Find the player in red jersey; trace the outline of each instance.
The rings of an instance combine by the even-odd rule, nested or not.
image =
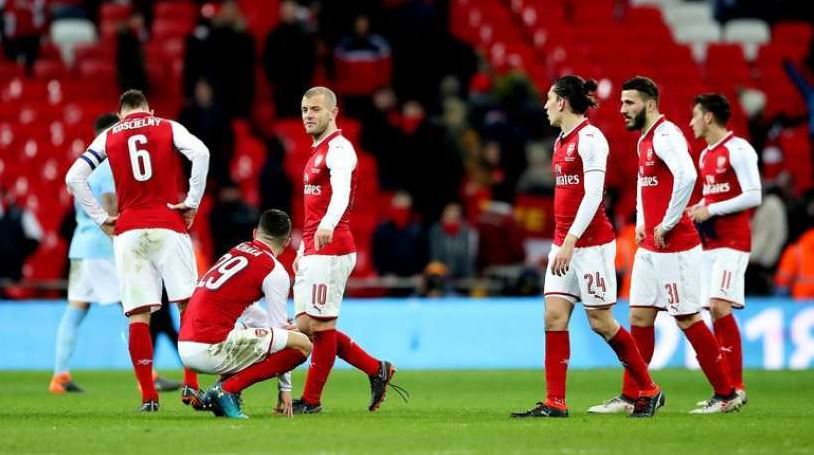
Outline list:
[[[708,145],[702,152],[699,159],[699,173],[703,183],[703,199],[689,210],[689,215],[699,226],[703,249],[702,281],[700,291],[702,305],[708,307],[712,316],[714,332],[726,360],[734,384],[746,401],[742,372],[743,367],[741,337],[731,309],[745,307],[745,274],[751,250],[750,209],[760,205],[762,197],[757,153],[749,143],[725,128],[731,112],[729,103],[723,95],[715,93],[700,94],[695,98],[690,125],[696,138],[704,138]]]
[[[120,122],[101,133],[71,167],[66,176],[67,185],[89,216],[109,235],[114,235],[114,252],[120,283],[121,304],[129,321],[129,351],[142,396],[141,412],[158,411],[158,398],[152,377],[153,348],[149,332],[150,314],[161,306],[162,281],[171,302],[177,302],[183,316],[185,306],[194,291],[197,274],[191,239],[188,234],[205,189],[209,152],[205,145],[176,122],[154,116],[145,97],[140,91],[130,90],[121,95],[119,110]],[[107,158],[113,173],[119,216],[110,216],[93,196],[87,184],[88,175]],[[195,405],[199,402],[197,375],[185,368],[182,402]],[[186,198],[180,203],[176,203],[183,191],[177,183],[182,171],[179,152],[193,163]]]
[[[279,377],[279,397],[277,410],[288,416],[292,415],[290,371],[305,360],[311,351],[311,343],[307,336],[295,330],[288,322],[286,308],[290,287],[290,277],[276,258],[290,242],[291,220],[285,212],[272,209],[264,212],[261,216],[252,241],[239,244],[218,260],[199,281],[186,311],[186,318],[179,335],[179,353],[185,366],[199,372],[229,376],[218,382],[205,394],[203,401],[218,415],[242,419],[246,418],[241,409],[240,393],[251,385],[275,376]],[[267,310],[263,311],[256,302],[262,299],[266,300]]]
[[[304,169],[304,182],[305,224],[302,241],[295,264],[294,298],[297,328],[311,336],[314,347],[302,397],[294,402],[294,413],[320,413],[322,391],[337,356],[368,375],[371,388],[371,399],[368,409],[375,412],[384,398],[386,389],[396,371],[391,362],[378,360],[367,353],[344,333],[335,328],[347,280],[356,263],[355,243],[349,227],[349,217],[356,191],[357,159],[353,145],[343,136],[336,123],[338,111],[336,95],[326,87],[314,87],[305,92],[302,101],[302,117],[306,133],[313,138],[312,153]]]
[[[693,189],[696,173],[689,152],[688,145],[680,129],[659,113],[658,104],[659,91],[655,83],[646,77],[637,76],[625,82],[622,87],[620,114],[624,117],[627,129],[642,131],[637,147],[639,170],[637,184],[637,210],[636,239],[639,246],[635,256],[632,274],[630,305],[631,330],[642,355],[648,363],[652,358],[654,346],[654,323],[659,310],[665,310],[672,315],[694,349],[702,369],[714,390],[714,397],[705,408],[690,411],[694,413],[730,412],[742,406],[742,398],[734,389],[716,339],[700,316],[701,306],[698,294],[698,284],[701,279],[701,249],[698,235],[685,210]],[[597,413],[630,412],[632,399],[640,392],[637,384],[629,374],[625,374],[622,394],[588,410]]]
[[[555,237],[549,258],[545,281],[545,367],[547,399],[528,411],[512,413],[512,417],[568,417],[565,395],[567,367],[570,355],[568,325],[575,303],[582,301],[592,329],[606,340],[636,382],[642,396],[637,395],[636,417],[651,417],[664,399],[659,387],[654,383],[630,333],[617,322],[610,309],[616,303],[615,234],[606,213],[603,200],[604,182],[609,146],[601,131],[589,123],[586,114],[588,109],[595,106],[594,95],[597,83],[574,76],[564,76],[556,81],[547,94],[546,111],[550,124],[563,130],[555,142],[552,163],[556,181],[554,201]]]

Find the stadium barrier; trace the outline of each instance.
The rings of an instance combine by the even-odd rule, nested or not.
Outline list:
[[[343,304],[340,326],[373,354],[393,360],[399,368],[429,369],[541,368],[543,360],[542,298],[501,298],[479,299],[459,298],[425,299],[350,299]],[[786,299],[766,299],[750,298],[746,309],[735,313],[743,333],[745,367],[763,369],[804,369],[814,367],[814,302],[803,304]],[[0,370],[51,369],[53,364],[55,332],[65,305],[65,301],[0,301]],[[118,306],[93,306],[80,328],[76,350],[71,363],[74,369],[130,369],[126,338],[127,324]],[[577,308],[571,323],[571,368],[617,367],[618,363],[612,351],[588,326],[584,312]],[[657,323],[657,343],[652,364],[654,368],[677,367],[698,368],[694,354],[670,316],[660,313]],[[156,352],[156,367],[175,368],[181,364],[166,338],[159,340]],[[628,306],[622,302],[613,309],[620,321],[627,321]]]

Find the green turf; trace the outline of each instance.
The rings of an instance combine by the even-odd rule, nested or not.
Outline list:
[[[0,372],[0,453],[137,453],[141,454],[222,453],[426,453],[467,454],[471,453],[652,454],[711,453],[729,455],[752,453],[777,454],[814,453],[814,371],[748,372],[749,404],[742,412],[730,415],[691,416],[686,412],[710,393],[699,371],[659,371],[655,376],[667,391],[667,404],[653,420],[635,420],[620,416],[594,416],[585,414],[585,408],[614,394],[620,379],[619,371],[572,371],[569,380],[570,419],[511,420],[507,413],[530,407],[542,394],[542,372],[529,371],[401,371],[395,378],[413,394],[409,404],[404,404],[392,393],[377,414],[367,412],[368,380],[358,373],[337,370],[332,374],[324,398],[325,411],[321,415],[299,416],[289,420],[271,414],[277,390],[274,382],[258,385],[244,393],[245,411],[252,419],[245,421],[218,419],[207,413],[196,413],[181,405],[175,393],[162,395],[162,411],[151,416],[134,413],[139,400],[129,372],[74,372],[74,379],[89,391],[83,395],[52,396],[47,393],[48,373]],[[297,372],[294,383],[302,385],[302,372]]]

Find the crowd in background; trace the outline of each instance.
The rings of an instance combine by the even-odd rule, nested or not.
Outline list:
[[[339,126],[353,118],[361,125],[356,150],[375,159],[379,192],[375,222],[367,238],[357,238],[369,255],[375,277],[408,279],[384,292],[396,295],[538,295],[553,230],[552,212],[554,183],[550,165],[555,130],[548,126],[539,91],[521,72],[495,74],[474,49],[449,32],[448,2],[419,0],[354,1],[280,1],[278,23],[260,37],[249,28],[239,1],[197,2],[200,15],[184,46],[181,111],[156,113],[177,119],[210,147],[210,210],[206,211],[211,243],[204,265],[250,235],[260,211],[273,207],[292,212],[298,186],[286,168],[287,142],[272,125],[289,118],[297,120],[302,92],[316,83],[335,87],[341,95]],[[809,123],[814,137],[814,46],[804,67],[788,66],[787,71],[807,101],[808,118],[765,117],[760,108],[760,93],[752,89],[736,99],[750,115],[748,137],[758,152],[762,168],[774,166],[763,183],[765,198],[753,217],[753,250],[746,292],[761,295],[788,295],[798,275],[814,280],[814,218],[814,188],[795,189],[784,163],[777,170],[777,137],[784,128]],[[80,16],[96,22],[101,0],[0,0],[4,14],[3,49],[7,59],[32,67],[49,20]],[[144,60],[144,46],[149,38],[155,1],[131,0],[132,12],[117,31],[116,67],[119,89],[138,88],[156,94]],[[0,200],[0,267],[15,265],[17,271],[0,271],[0,276],[18,280],[23,260],[39,239],[35,221],[8,196]],[[634,215],[627,205],[616,204],[625,188],[608,186],[606,204],[617,229],[622,297],[632,263]],[[254,147],[262,160],[254,162],[257,194],[251,196],[239,180],[240,166],[235,157]],[[717,2],[717,16],[781,14],[784,8],[753,8],[752,2]],[[794,295],[814,297],[814,282]],[[613,97],[599,109],[617,109]],[[635,150],[611,150],[613,154],[634,154]]]

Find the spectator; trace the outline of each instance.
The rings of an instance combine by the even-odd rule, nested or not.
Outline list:
[[[420,274],[426,264],[427,252],[426,239],[419,224],[413,220],[411,196],[405,192],[397,192],[392,199],[389,216],[385,221],[378,225],[373,234],[372,241],[372,253],[374,265],[379,274],[383,276],[393,275],[401,277],[408,277]]]
[[[477,269],[482,271],[491,266],[521,266],[525,258],[522,235],[514,219],[511,205],[505,202],[491,201],[479,218],[476,226],[479,237],[477,260]]]
[[[551,149],[541,142],[535,141],[527,143],[526,151],[528,166],[520,176],[517,185],[516,193],[521,193],[539,195],[553,195],[554,180],[551,168]]]
[[[44,32],[46,24],[46,8],[47,0],[8,0],[4,2],[0,0],[0,8],[3,14],[2,42],[4,50],[8,58],[24,65],[30,74],[35,61],[38,57],[41,37]]]
[[[814,299],[814,227],[804,233],[797,242],[791,244],[785,249],[781,258],[775,278],[775,295],[790,296],[796,300],[805,300]]]
[[[150,38],[145,26],[144,17],[140,14],[132,14],[127,22],[122,24],[117,34],[116,61],[117,78],[121,92],[133,89],[148,91],[148,81],[142,44]]]
[[[272,208],[282,210],[287,213],[291,213],[292,194],[292,184],[284,168],[285,151],[283,145],[276,136],[266,140],[266,158],[259,176],[260,210],[261,212]]]
[[[202,23],[188,39],[185,58],[184,79],[185,94],[189,97],[193,96],[197,82],[201,78],[208,80],[213,87],[214,97],[222,106],[228,116],[246,117],[249,113],[254,91],[255,63],[255,47],[253,38],[246,30],[246,25],[238,6],[234,0],[226,0],[212,19],[212,24]]]
[[[473,277],[474,272],[474,256],[473,252],[474,234],[464,219],[461,206],[455,202],[445,206],[440,222],[433,225],[430,231],[430,259],[446,266],[446,275],[457,279]]]
[[[202,140],[209,149],[211,154],[210,175],[220,186],[228,185],[231,181],[229,174],[230,164],[233,155],[234,137],[229,119],[225,111],[215,99],[212,86],[207,80],[202,78],[196,82],[194,96],[182,110],[179,115],[179,121],[188,128],[191,133]]]
[[[235,245],[244,241],[248,238],[252,238],[252,233],[257,224],[259,214],[257,210],[244,202],[240,190],[234,186],[228,186],[221,189],[216,202],[210,214],[210,219],[214,248],[214,257],[219,258]]]
[[[22,277],[22,271],[25,260],[36,251],[43,237],[42,229],[36,217],[28,210],[18,205],[0,188],[0,259],[0,282],[8,280],[13,281],[19,281]],[[4,295],[4,288],[0,285],[0,298]]]
[[[298,117],[301,99],[303,94],[311,84],[314,73],[316,59],[316,39],[306,28],[304,23],[297,17],[298,7],[294,0],[286,0],[280,3],[280,23],[277,27],[270,31],[267,37],[264,50],[263,63],[267,80],[274,89],[274,99],[277,116],[282,117]]]
[[[340,92],[351,97],[362,97],[362,99],[346,99],[346,105],[350,112],[355,112],[361,110],[365,100],[378,88],[390,85],[392,68],[390,56],[391,52],[390,47],[386,40],[380,35],[371,33],[369,18],[365,15],[360,15],[355,18],[353,33],[346,35],[340,40],[335,49],[337,87]],[[350,107],[347,101],[352,101]]]
[[[771,290],[771,278],[781,252],[788,236],[787,211],[785,203],[781,197],[779,188],[770,186],[764,185],[764,194],[761,205],[756,209],[751,222],[752,232],[750,261],[745,282],[746,282],[746,294],[769,295]]]

